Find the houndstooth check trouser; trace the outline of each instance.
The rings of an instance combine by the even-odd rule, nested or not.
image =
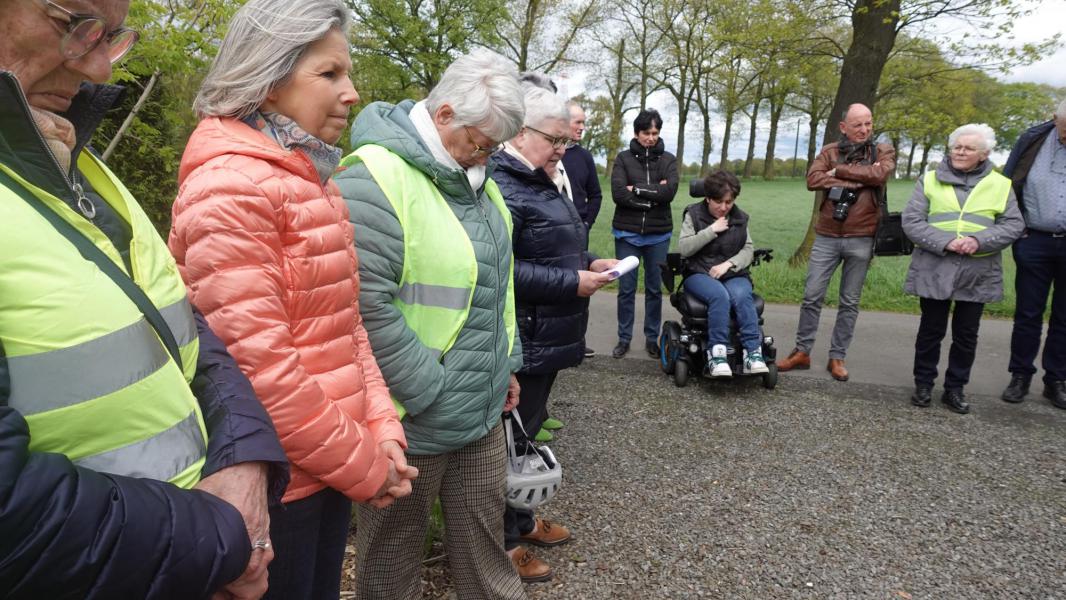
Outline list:
[[[413,481],[413,492],[382,511],[361,503],[357,508],[356,575],[356,598],[360,600],[416,600],[421,597],[421,562],[429,515],[435,499],[440,497],[445,523],[445,542],[450,571],[458,597],[463,600],[514,600],[527,598],[522,583],[503,547],[503,517],[505,504],[506,454],[502,425],[497,424],[488,435],[457,450],[439,455],[407,455],[408,462],[419,469],[419,476]]]

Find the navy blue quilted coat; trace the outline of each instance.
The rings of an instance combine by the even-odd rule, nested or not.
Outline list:
[[[512,214],[513,224],[512,238],[515,266],[516,315],[523,349],[523,373],[545,374],[580,364],[584,356],[584,337],[587,324],[589,300],[578,296],[578,270],[587,270],[592,259],[587,251],[587,231],[573,203],[559,192],[543,169],[532,170],[504,150],[493,156],[498,165],[492,176],[498,185]]]

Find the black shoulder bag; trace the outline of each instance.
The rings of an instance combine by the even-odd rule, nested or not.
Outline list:
[[[887,192],[885,186],[881,186],[877,192],[877,201],[880,211],[880,216],[874,238],[874,256],[891,256],[910,255],[914,247],[913,243],[903,232],[901,216],[901,212],[889,212],[887,204]],[[876,142],[873,147],[873,162],[876,162]]]
[[[39,199],[0,169],[0,183],[20,196],[76,248],[85,260],[92,262],[118,285],[143,314],[150,325],[154,328],[169,353],[180,369],[184,370],[178,344],[168,325],[151,300],[135,282],[99,248],[73,226],[49,208]]]

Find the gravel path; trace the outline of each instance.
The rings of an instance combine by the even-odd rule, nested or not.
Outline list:
[[[567,424],[551,446],[564,465],[565,487],[540,514],[569,526],[576,538],[564,547],[537,550],[555,569],[554,581],[526,587],[532,599],[833,598],[1034,598],[1066,598],[1066,413],[1035,397],[1016,407],[989,397],[973,397],[974,413],[960,417],[939,406],[915,409],[906,401],[909,389],[783,375],[776,391],[765,391],[755,379],[732,382],[693,382],[681,390],[651,362],[598,356],[581,367],[563,372],[553,392],[553,413]],[[426,598],[451,598],[443,559],[426,569]]]

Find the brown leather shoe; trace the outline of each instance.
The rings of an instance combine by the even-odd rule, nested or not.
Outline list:
[[[537,518],[534,531],[521,536],[520,541],[544,547],[549,547],[561,545],[571,540],[571,534],[566,527],[551,522],[545,519]]]
[[[778,371],[781,372],[792,370],[806,370],[810,368],[810,358],[809,354],[795,349],[786,358],[776,361]]]
[[[524,547],[520,546],[511,553],[511,558],[515,568],[524,584],[547,581],[552,578],[552,570],[548,564],[535,557],[533,553]]]
[[[845,363],[843,359],[829,359],[827,366],[827,369],[833,378],[839,381],[848,381],[849,377],[848,371],[845,367]]]

